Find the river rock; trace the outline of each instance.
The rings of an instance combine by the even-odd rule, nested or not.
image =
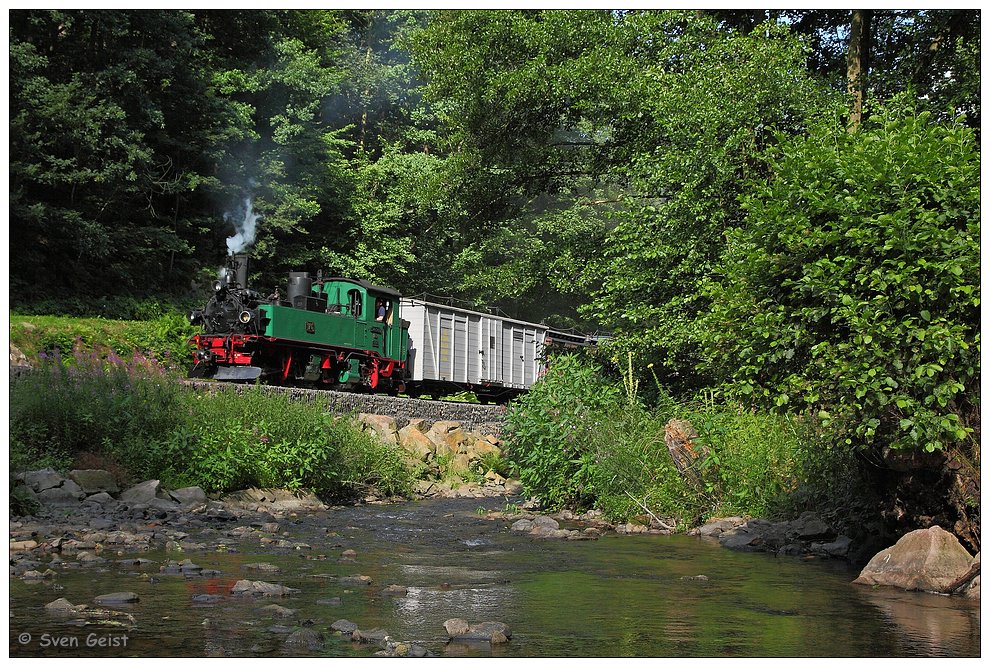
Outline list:
[[[107,470],[93,469],[85,469],[83,470],[73,470],[69,472],[69,479],[76,483],[87,495],[103,492],[114,494],[119,492],[119,488],[113,476]]]
[[[725,532],[733,529],[746,522],[742,517],[727,517],[726,518],[712,519],[704,525],[688,532],[689,535],[704,537],[717,537]]]
[[[272,564],[264,562],[258,562],[256,563],[251,563],[241,566],[245,569],[253,571],[269,572],[276,573],[281,572],[281,568]]]
[[[346,619],[340,619],[331,624],[330,628],[336,632],[349,635],[358,629],[358,625]]]
[[[48,613],[63,615],[72,615],[81,612],[87,608],[87,606],[83,604],[79,605],[74,605],[65,598],[60,598],[45,605],[45,609]]]
[[[451,640],[472,641],[487,641],[494,644],[507,642],[511,635],[511,631],[508,625],[500,622],[488,621],[476,624],[469,624],[466,620],[459,618],[454,618],[444,622],[444,628]]]
[[[386,641],[384,649],[374,654],[377,657],[435,657],[425,648],[418,644],[409,642],[398,642]]]
[[[56,505],[60,506],[69,505],[78,505],[84,496],[82,492],[78,490],[78,486],[73,483],[74,490],[71,488],[55,487],[44,489],[36,494],[36,499],[43,504],[48,505]]]
[[[377,644],[381,646],[385,645],[388,639],[388,635],[386,630],[379,628],[375,628],[368,630],[363,630],[357,629],[352,632],[350,636],[352,642],[368,644]]]
[[[231,593],[235,595],[244,595],[272,597],[285,597],[298,592],[299,590],[280,585],[262,581],[238,580],[232,588]]]
[[[927,529],[915,530],[905,535],[894,545],[876,554],[865,567],[853,584],[891,586],[908,590],[928,591],[938,593],[951,593],[950,587],[969,572],[974,559],[959,542],[955,536],[938,526]]]
[[[85,498],[85,503],[90,503],[96,506],[102,507],[114,501],[113,497],[108,492],[99,492]]]
[[[37,541],[33,540],[22,540],[9,543],[9,552],[24,551],[28,551],[36,548],[39,546]]]
[[[120,500],[131,505],[141,504],[150,506],[153,500],[161,498],[160,493],[160,480],[148,480],[131,487],[120,494]]]
[[[285,646],[292,648],[302,648],[310,650],[317,650],[322,648],[324,642],[322,634],[311,628],[300,628],[289,635],[284,642]]]
[[[186,487],[174,490],[169,493],[170,497],[185,509],[195,507],[205,506],[208,500],[206,493],[198,486]]]
[[[117,592],[100,595],[94,598],[94,602],[99,605],[104,605],[127,604],[139,602],[139,597],[136,593],[127,591],[129,592]]]
[[[386,597],[405,597],[408,593],[408,589],[403,586],[394,584],[389,586],[382,590],[382,595]]]
[[[49,489],[60,487],[65,479],[50,467],[42,470],[23,472],[23,483],[36,493]]]
[[[286,608],[276,604],[271,604],[263,607],[258,611],[265,615],[281,618],[288,618],[294,616],[299,612],[295,609]]]

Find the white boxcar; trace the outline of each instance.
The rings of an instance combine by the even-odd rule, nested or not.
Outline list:
[[[444,383],[452,383],[476,392],[479,396],[497,398],[529,388],[540,376],[544,368],[543,346],[549,328],[544,326],[410,298],[402,298],[400,312],[401,318],[409,322],[409,352],[407,374],[408,385],[414,392],[425,393],[440,389]]]

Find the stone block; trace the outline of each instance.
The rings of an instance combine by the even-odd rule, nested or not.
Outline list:
[[[122,492],[120,496],[120,500],[129,504],[139,504],[150,505],[152,500],[162,497],[159,480],[148,480],[132,487]]]
[[[50,505],[75,505],[79,503],[84,494],[60,487],[48,488],[36,494],[37,500],[43,504]]]
[[[398,432],[398,444],[417,461],[426,461],[436,448],[435,443],[421,430],[411,423]]]
[[[170,497],[184,507],[189,506],[194,506],[205,505],[208,499],[206,494],[199,486],[193,486],[174,490],[169,493]]]
[[[359,423],[362,424],[364,429],[372,431],[380,440],[389,444],[395,444],[398,442],[397,429],[397,423],[394,417],[365,413],[359,413],[356,418]]]
[[[107,470],[91,469],[75,470],[69,472],[69,479],[73,481],[81,487],[83,491],[89,494],[104,492],[115,494],[119,492],[119,487],[111,474]]]
[[[24,472],[23,482],[33,491],[37,493],[49,489],[60,487],[65,479],[50,467],[42,470]]]

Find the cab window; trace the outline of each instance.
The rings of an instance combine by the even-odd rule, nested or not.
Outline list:
[[[350,313],[356,318],[360,318],[362,315],[362,299],[361,292],[356,289],[348,290],[348,302]]]

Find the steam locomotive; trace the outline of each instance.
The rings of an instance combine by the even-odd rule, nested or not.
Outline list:
[[[475,393],[481,402],[504,402],[527,390],[544,371],[547,351],[553,348],[573,348],[594,344],[591,338],[509,318],[401,296],[399,292],[361,280],[290,271],[284,300],[278,291],[267,298],[247,286],[248,256],[235,254],[214,284],[214,293],[204,308],[191,312],[190,323],[204,327],[190,342],[195,363],[189,377],[241,382],[254,382],[397,394],[441,396],[464,391]]]

